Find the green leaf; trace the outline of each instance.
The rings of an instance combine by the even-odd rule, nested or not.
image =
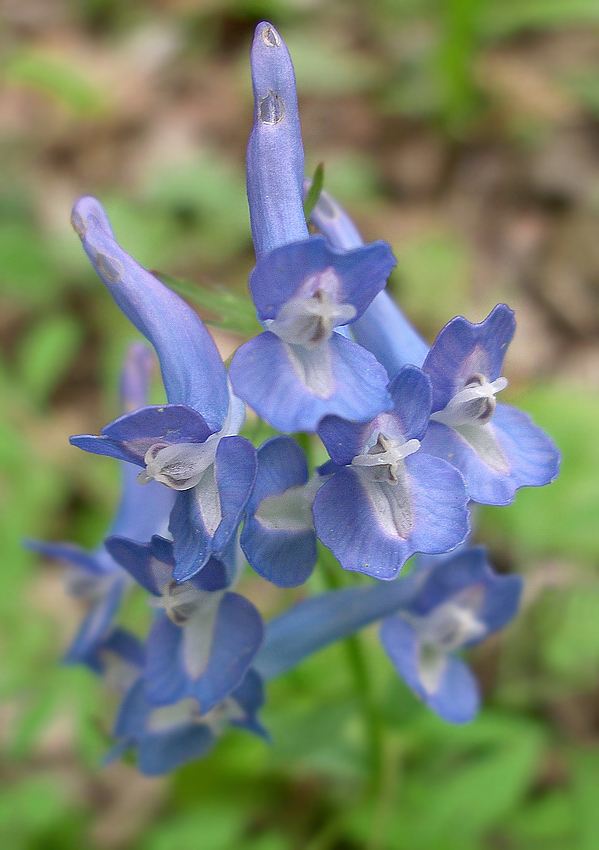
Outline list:
[[[68,315],[57,315],[42,319],[30,330],[21,343],[19,351],[19,371],[25,393],[31,397],[39,405],[46,402],[74,358],[81,342],[82,332],[80,325]]]
[[[256,317],[253,303],[250,296],[230,289],[214,287],[210,289],[171,277],[158,271],[157,275],[161,281],[187,299],[214,314],[217,319],[207,319],[208,323],[248,338],[258,334],[262,329]]]
[[[99,90],[81,74],[80,67],[74,63],[70,64],[61,59],[35,51],[27,49],[13,55],[7,63],[5,69],[6,77],[10,80],[29,85],[53,97],[76,114],[87,115],[99,112],[105,106]]]
[[[307,194],[304,200],[303,208],[306,221],[309,221],[311,215],[317,203],[323,188],[324,180],[324,166],[321,162],[316,168]]]

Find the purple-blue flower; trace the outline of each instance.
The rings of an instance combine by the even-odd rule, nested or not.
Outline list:
[[[64,658],[67,663],[87,663],[110,630],[112,622],[130,582],[129,576],[112,557],[103,544],[90,553],[73,544],[27,541],[27,547],[45,556],[65,562],[68,566],[65,576],[66,588],[71,596],[89,603],[89,610]],[[174,501],[174,494],[154,482],[148,487],[141,487],[137,482],[135,469],[129,463],[121,463],[122,485],[121,502],[109,534],[120,535],[142,542],[154,535],[166,532],[170,512]],[[150,350],[140,342],[130,346],[121,377],[121,408],[130,411],[145,405],[153,358]]]
[[[189,580],[177,584],[173,577],[175,563],[172,542],[156,536],[149,543],[141,544],[117,537],[108,538],[106,545],[112,556],[152,595],[151,604],[157,610],[145,646],[145,662],[143,674],[147,699],[154,705],[167,705],[192,696],[199,702],[202,713],[208,712],[240,684],[261,644],[263,633],[262,619],[256,608],[244,597],[229,589],[237,579],[240,567],[235,540],[231,542],[222,560],[212,557],[201,571]]]
[[[406,363],[421,366],[431,379],[433,394],[431,421],[422,444],[425,451],[451,462],[463,474],[471,500],[483,503],[502,505],[512,502],[517,489],[523,486],[541,486],[555,479],[559,469],[559,453],[550,438],[521,411],[496,402],[496,394],[508,385],[501,373],[504,357],[515,330],[514,314],[506,305],[498,304],[482,323],[474,324],[461,317],[454,318],[442,330],[430,350],[411,327],[399,309],[385,292],[378,295],[359,320],[351,326],[352,336],[376,355],[393,378]],[[361,239],[351,220],[331,197],[322,194],[312,214],[313,221],[335,248],[348,248],[361,244]]]
[[[336,415],[356,421],[366,421],[388,405],[385,371],[371,354],[334,329],[355,321],[385,284],[395,260],[388,245],[380,241],[351,251],[334,249],[322,236],[309,237],[302,206],[304,163],[293,68],[289,54],[277,31],[268,23],[258,24],[251,53],[255,106],[255,118],[247,153],[247,187],[257,264],[250,277],[250,288],[264,332],[238,349],[231,364],[230,377],[236,393],[272,425],[282,431],[314,431],[324,415]]]
[[[406,560],[415,552],[442,553],[455,547],[464,540],[468,532],[467,496],[461,474],[449,463],[422,451],[421,442],[426,432],[431,408],[431,388],[429,378],[416,367],[406,366],[388,386],[394,407],[363,426],[329,417],[322,422],[318,432],[334,462],[321,469],[323,474],[332,473],[316,494],[313,507],[316,532],[321,541],[330,548],[345,569],[365,573],[379,579],[390,580],[396,577]]]
[[[507,381],[501,374],[504,356],[515,329],[514,313],[505,305],[499,304],[482,323],[474,324],[461,317],[454,318],[443,328],[429,352],[422,368],[430,377],[433,390],[433,404],[430,425],[423,443],[425,450],[454,464],[463,473],[471,500],[481,503],[503,505],[513,501],[516,489],[525,486],[543,486],[558,476],[559,454],[551,439],[520,410],[496,402],[496,393],[505,388]]]
[[[450,723],[462,723],[472,719],[478,711],[480,697],[477,683],[465,662],[454,652],[478,643],[491,633],[505,626],[517,613],[522,587],[521,577],[500,575],[493,572],[486,559],[484,548],[471,547],[445,558],[425,559],[419,575],[420,585],[409,604],[393,615],[385,619],[381,626],[381,640],[398,673],[412,690],[434,711]]]
[[[144,468],[138,479],[143,484],[155,480],[178,492],[170,523],[177,562],[175,577],[181,581],[197,573],[213,555],[219,555],[237,529],[253,484],[256,468],[255,450],[246,439],[236,436],[244,420],[245,407],[229,388],[225,369],[215,344],[197,315],[184,301],[138,264],[117,244],[104,210],[94,198],[84,197],[77,202],[73,211],[73,224],[94,267],[125,314],[153,345],[158,355],[168,400],[166,405],[149,406],[122,416],[104,428],[100,436],[82,435],[70,439],[73,444],[85,450],[126,460]]]
[[[191,760],[204,757],[215,744],[227,725],[242,727],[268,740],[268,734],[258,720],[257,713],[264,701],[263,687],[260,677],[251,668],[237,687],[217,705],[208,711],[201,713],[196,698],[186,697],[170,705],[156,706],[148,700],[142,679],[138,679],[126,694],[121,705],[113,733],[118,742],[107,758],[111,760],[129,749],[136,748],[139,771],[148,776],[157,776],[168,772]]]

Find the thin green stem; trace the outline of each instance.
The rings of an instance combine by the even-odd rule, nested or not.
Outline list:
[[[369,670],[364,642],[360,636],[356,634],[350,636],[343,641],[347,659],[354,683],[354,688],[364,719],[365,735],[367,746],[369,777],[370,777],[369,790],[376,797],[381,789],[383,766],[383,728],[377,704],[374,697],[372,679]],[[337,570],[332,569],[329,564],[323,563],[323,580],[329,589],[337,589],[345,585]]]

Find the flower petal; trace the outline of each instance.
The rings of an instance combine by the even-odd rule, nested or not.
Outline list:
[[[285,344],[271,332],[265,332],[241,346],[234,355],[229,374],[237,395],[244,399],[257,413],[274,427],[284,432],[315,431],[321,419],[327,415],[336,415],[349,420],[366,422],[391,405],[386,389],[387,377],[385,371],[366,350],[335,332],[325,347],[311,352]]]

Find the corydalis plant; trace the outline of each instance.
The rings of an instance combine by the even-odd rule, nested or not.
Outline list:
[[[160,363],[168,403],[148,407],[142,394],[99,434],[72,437],[75,446],[119,459],[127,467],[125,501],[127,505],[151,503],[163,520],[170,509],[168,528],[131,520],[115,522],[111,535],[93,556],[78,552],[79,563],[107,565],[111,587],[83,627],[76,659],[107,679],[122,695],[110,758],[134,748],[141,771],[156,776],[206,753],[230,724],[267,736],[257,714],[264,700],[263,682],[287,672],[313,653],[375,622],[381,622],[381,642],[397,673],[425,704],[451,723],[469,721],[479,708],[478,687],[460,653],[513,618],[522,592],[519,578],[495,574],[482,549],[463,544],[469,530],[469,500],[505,505],[520,487],[548,483],[557,473],[559,455],[550,440],[523,414],[496,401],[507,380],[501,375],[504,353],[514,331],[513,312],[501,304],[479,325],[458,316],[447,324],[430,350],[383,289],[396,259],[383,241],[364,245],[354,225],[334,199],[321,192],[310,218],[320,233],[310,236],[303,212],[304,161],[293,69],[285,44],[270,23],[257,26],[251,53],[255,111],[247,158],[247,187],[256,261],[249,286],[263,332],[236,350],[228,375],[208,331],[189,306],[119,247],[100,202],[87,197],[76,202],[72,220],[91,262],[123,312],[154,347]],[[286,608],[264,625],[258,607],[242,593],[245,558],[261,578],[283,588],[303,585],[316,565],[318,538],[336,556],[342,568],[371,576],[369,583],[313,594]],[[303,448],[292,437],[279,433],[257,448],[239,434],[245,416],[245,401],[275,429],[318,433],[331,458],[314,469]],[[122,583],[144,590],[153,616],[148,636],[140,642],[116,619]],[[38,544],[39,550],[70,560],[63,546]],[[419,557],[408,576],[400,572],[413,553]],[[361,693],[369,674],[363,668],[357,676]],[[343,585],[342,569],[331,581],[334,585]],[[300,436],[303,445],[312,449],[315,441]]]

